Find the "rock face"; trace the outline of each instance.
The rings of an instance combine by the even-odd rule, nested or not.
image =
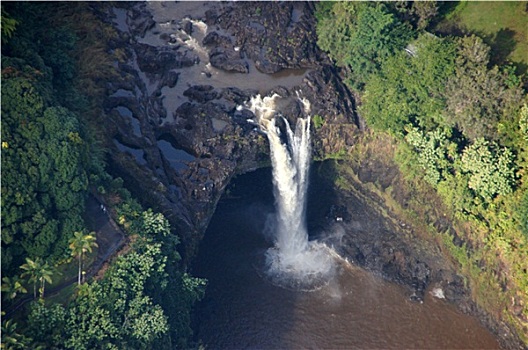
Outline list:
[[[327,59],[317,48],[312,3],[215,3],[189,3],[149,2],[133,3],[109,10],[108,18],[118,30],[121,38],[114,46],[126,53],[122,61],[116,63],[120,78],[109,83],[110,94],[105,104],[106,111],[112,117],[107,130],[111,170],[124,179],[127,184],[145,204],[163,212],[176,228],[184,244],[184,255],[192,256],[219,198],[232,177],[269,163],[267,139],[249,120],[255,117],[252,113],[239,107],[258,93],[264,94],[277,93],[284,97],[291,97],[291,104],[281,112],[293,122],[302,113],[296,96],[306,97],[311,103],[312,113],[324,117],[324,123],[315,134],[316,152],[320,157],[352,145],[357,130],[353,102]],[[340,141],[335,143],[325,141],[338,136]]]
[[[184,244],[184,255],[192,257],[220,197],[233,176],[270,164],[267,139],[255,126],[253,113],[240,107],[257,93],[268,94],[276,93],[291,100],[280,112],[293,124],[303,111],[298,96],[310,100],[312,116],[318,115],[322,122],[313,128],[314,157],[322,158],[353,146],[359,129],[352,98],[340,80],[327,57],[317,49],[312,4],[291,2],[187,3],[150,2],[131,4],[123,8],[114,8],[109,15],[121,33],[122,41],[116,46],[126,51],[126,58],[117,64],[121,79],[110,82],[111,93],[105,106],[112,119],[108,131],[112,171],[119,175],[144,203],[164,213],[176,228]],[[412,300],[421,301],[432,277],[432,268],[403,242],[393,229],[373,227],[366,231],[356,230],[344,237],[341,253],[359,264],[412,287]],[[341,202],[356,202],[349,198],[342,198]],[[370,236],[371,231],[380,233],[375,237]]]
[[[115,63],[119,78],[108,82],[109,93],[104,106],[109,119],[103,130],[107,138],[110,171],[124,179],[127,187],[147,205],[165,214],[182,239],[184,260],[193,257],[218,201],[232,177],[269,164],[268,141],[252,121],[256,116],[242,107],[253,95],[278,93],[292,102],[280,112],[292,123],[303,113],[298,97],[306,98],[311,104],[311,115],[319,121],[313,128],[314,157],[321,159],[352,146],[363,124],[356,114],[353,99],[324,53],[320,52],[316,44],[314,6],[311,2],[133,2],[101,7],[121,38],[113,42],[113,49],[123,53],[121,60]],[[466,303],[469,298],[462,279],[451,270],[440,269],[411,247],[390,228],[364,228],[365,232],[375,230],[379,233],[375,238],[354,226],[353,220],[336,210],[333,220],[341,219],[356,233],[343,236],[341,253],[356,263],[409,286],[411,299],[421,301],[427,288],[433,285],[447,300]],[[345,196],[340,201],[355,201]]]

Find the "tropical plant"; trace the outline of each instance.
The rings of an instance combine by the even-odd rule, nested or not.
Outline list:
[[[13,300],[20,293],[27,293],[27,289],[23,286],[22,282],[19,277],[20,276],[15,276],[11,277],[3,277],[2,280],[1,291],[5,293],[6,293],[6,298],[9,300]]]
[[[324,120],[322,116],[316,114],[312,119],[312,123],[313,123],[315,129],[317,129],[321,128],[324,124],[325,121]]]
[[[17,323],[13,322],[13,320],[3,320],[1,327],[1,349],[9,350],[22,349],[27,349],[28,341],[25,337],[17,332]]]
[[[10,38],[15,30],[18,23],[15,19],[11,18],[7,12],[2,8],[0,17],[1,33],[2,39],[6,38]]]
[[[454,72],[455,46],[450,40],[424,34],[410,44],[408,52],[403,50],[388,58],[384,61],[378,74],[371,76],[365,87],[365,93],[363,97],[363,104],[360,109],[369,126],[379,130],[388,130],[397,135],[402,134],[404,125],[411,123],[428,131],[433,130],[439,125],[445,124],[442,115],[445,105],[445,85],[449,77]]]
[[[168,320],[163,310],[146,292],[147,287],[153,284],[158,289],[165,289],[167,276],[165,269],[166,259],[161,252],[161,245],[149,243],[145,240],[139,238],[133,251],[117,259],[107,272],[103,280],[87,284],[88,288],[78,298],[68,311],[65,329],[65,344],[67,348],[84,349],[91,349],[95,347],[106,348],[112,346],[116,348],[123,348],[126,343],[128,348],[145,348],[168,331]]]
[[[29,258],[26,258],[26,263],[20,266],[21,269],[25,271],[21,276],[24,277],[28,276],[28,282],[33,283],[33,290],[34,298],[38,297],[37,296],[37,283],[40,283],[39,291],[41,299],[44,297],[45,287],[46,282],[52,283],[52,277],[56,270],[41,258],[37,258],[33,260]]]
[[[452,165],[450,160],[456,156],[456,145],[449,142],[450,130],[437,129],[426,133],[421,132],[418,128],[408,127],[405,139],[414,149],[418,154],[418,162],[424,170],[424,179],[435,187],[441,180],[445,179],[445,175],[451,171]]]
[[[348,76],[352,78],[347,80],[348,84],[355,88],[361,89],[371,74],[376,73],[379,69],[383,61],[396,52],[403,49],[413,35],[409,27],[401,23],[398,19],[388,12],[383,4],[375,4],[360,2],[335,2],[331,9],[326,5],[322,5],[318,8],[321,13],[317,14],[320,19],[317,24],[318,44],[323,50],[328,51],[331,57],[341,66],[346,67],[350,71]]]
[[[92,252],[92,248],[98,247],[96,240],[95,233],[85,234],[81,231],[78,231],[74,233],[74,235],[69,241],[69,247],[71,251],[71,255],[78,259],[78,286],[82,283],[83,276],[82,275],[82,261],[85,253]]]
[[[514,86],[508,72],[501,71],[497,66],[488,69],[490,53],[490,47],[479,37],[474,35],[458,39],[455,72],[448,80],[445,86],[445,95],[447,99],[447,112],[445,116],[447,121],[464,133],[466,137],[472,140],[481,137],[498,140],[497,129],[499,121],[509,115],[516,113],[521,108],[523,92],[519,84]]]
[[[506,147],[499,149],[497,145],[482,138],[478,138],[475,142],[464,150],[461,158],[462,170],[470,175],[468,186],[484,199],[488,201],[492,199],[495,195],[504,195],[512,192],[515,181],[515,174],[516,168],[513,153]]]
[[[53,304],[46,303],[42,300],[31,302],[29,309],[29,313],[27,321],[27,328],[25,334],[34,340],[32,348],[36,345],[41,344],[45,344],[46,348],[50,348],[52,344],[60,344],[60,339],[64,336],[63,331],[65,323],[66,311],[65,307],[59,303]]]

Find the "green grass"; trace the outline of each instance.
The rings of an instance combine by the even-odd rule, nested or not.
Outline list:
[[[52,283],[46,285],[46,288],[52,288],[57,286],[61,284],[66,281],[73,279],[77,279],[78,275],[78,262],[77,258],[72,257],[71,261],[63,263],[57,267],[57,273],[52,276]],[[96,261],[98,248],[94,248],[91,253],[86,254],[83,260],[83,270],[85,271],[89,269],[91,265]]]
[[[61,289],[59,292],[49,296],[45,298],[46,305],[50,306],[56,303],[59,303],[65,306],[70,300],[74,294],[76,290],[77,286],[77,283],[74,283],[65,288]]]
[[[499,64],[510,61],[516,65],[518,69],[518,73],[526,73],[528,66],[528,13],[527,11],[528,1],[490,2],[492,1],[462,1],[446,15],[444,20],[437,26],[437,30],[442,31],[452,31],[454,26],[467,33],[474,33],[482,37],[492,48],[492,63]]]

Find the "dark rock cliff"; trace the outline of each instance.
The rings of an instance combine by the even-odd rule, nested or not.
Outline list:
[[[109,168],[112,173],[123,178],[126,185],[144,204],[162,212],[170,221],[183,242],[183,255],[186,262],[193,257],[218,202],[228,184],[234,176],[269,165],[268,141],[253,121],[255,115],[242,107],[252,96],[277,93],[291,101],[281,112],[291,123],[302,114],[298,96],[310,100],[312,117],[318,116],[318,125],[313,127],[314,158],[323,159],[353,146],[363,124],[355,112],[354,99],[345,87],[328,58],[316,45],[314,5],[308,2],[134,2],[105,6],[106,18],[118,30],[120,39],[112,43],[114,49],[123,53],[115,66],[120,78],[108,82],[109,93],[104,106],[109,119],[101,128],[105,134]],[[438,254],[424,255],[392,225],[357,229],[349,219],[347,225],[352,227],[344,238],[339,252],[355,263],[408,286],[411,299],[421,302],[425,292],[433,286],[441,286],[446,298],[466,309],[470,298],[461,276]],[[344,202],[354,202],[350,207],[357,206],[360,201],[352,195],[343,194],[332,198],[338,208]],[[346,210],[342,213],[331,213],[331,220],[346,220]],[[374,176],[379,169],[365,167]]]
[[[115,63],[121,78],[109,83],[110,93],[104,106],[112,119],[105,128],[107,132],[111,169],[125,180],[127,184],[145,204],[161,210],[176,228],[184,243],[185,255],[191,256],[207,225],[217,202],[233,175],[253,170],[269,163],[267,140],[248,119],[254,118],[252,113],[239,107],[256,94],[277,93],[284,97],[291,97],[291,103],[282,113],[292,121],[302,113],[295,96],[305,97],[311,102],[312,113],[324,118],[324,124],[315,131],[315,153],[320,157],[352,145],[357,126],[353,102],[325,55],[317,49],[312,4],[287,2],[198,3],[134,3],[109,11],[108,18],[119,31],[121,40],[114,44],[126,53],[122,61]]]

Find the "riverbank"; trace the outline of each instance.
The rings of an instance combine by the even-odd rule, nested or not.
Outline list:
[[[195,314],[196,339],[202,340],[205,346],[216,348],[259,348],[263,349],[296,348],[376,348],[393,349],[410,348],[433,349],[444,348],[485,349],[499,349],[498,341],[476,318],[456,310],[455,306],[428,290],[419,302],[416,298],[411,300],[415,287],[395,274],[399,269],[403,276],[413,265],[418,253],[404,239],[399,237],[389,218],[380,214],[365,198],[348,193],[335,194],[332,182],[324,180],[332,162],[313,163],[308,200],[307,226],[311,239],[326,243],[342,256],[335,259],[336,271],[327,284],[309,292],[282,288],[271,283],[263,264],[267,249],[273,245],[273,233],[263,229],[269,214],[274,213],[271,170],[263,169],[238,177],[230,183],[230,195],[222,197],[201,244],[197,258],[192,266],[193,274],[209,279],[208,291],[203,301],[197,304]],[[376,268],[391,265],[386,257],[390,249],[407,254],[401,258],[409,261],[405,269],[398,266],[386,271]],[[358,254],[351,254],[355,243],[364,258],[358,263]],[[420,257],[432,266],[430,254],[421,252]],[[442,263],[440,258],[431,271]],[[336,220],[335,215],[341,215],[342,220]],[[446,295],[453,291],[446,287]]]
[[[347,235],[347,249],[343,251],[354,262],[406,286],[409,298],[419,302],[434,287],[439,287],[466,312],[478,313],[469,300],[476,297],[475,288],[467,289],[467,272],[441,260],[441,256],[453,256],[451,251],[439,248],[447,236],[430,232],[449,229],[454,218],[443,214],[441,203],[424,188],[412,188],[405,181],[392,160],[394,145],[388,140],[373,143],[359,133],[363,125],[355,113],[355,102],[326,55],[317,48],[312,3],[261,3],[256,7],[251,3],[163,3],[138,3],[101,6],[99,15],[116,30],[116,35],[108,43],[113,53],[120,53],[112,63],[118,75],[109,79],[101,118],[105,123],[103,142],[108,151],[108,168],[112,175],[123,178],[125,184],[143,204],[166,214],[182,239],[184,266],[192,261],[218,201],[233,177],[266,165],[269,161],[266,141],[250,121],[253,115],[236,108],[258,93],[276,93],[293,98],[299,93],[311,101],[314,119],[320,122],[314,129],[314,154],[319,159],[348,157],[329,176],[337,185],[333,191],[338,199],[333,214],[322,208],[323,216],[347,219],[340,210],[363,196],[366,204],[391,219],[389,227],[380,228],[382,236],[377,237],[364,230],[362,235]],[[300,115],[297,105],[293,104],[282,112],[293,121]],[[493,326],[499,337],[510,339],[509,331]],[[504,340],[505,347],[515,348],[515,341]],[[494,300],[495,289],[490,289],[488,300]],[[353,215],[346,224],[356,227]],[[500,311],[492,315],[499,320]],[[228,75],[228,84],[222,79]]]
[[[382,274],[389,279],[405,285],[409,288],[411,297],[441,289],[445,299],[456,306],[461,311],[479,318],[483,324],[497,336],[502,347],[506,349],[524,349],[523,342],[501,312],[502,304],[492,304],[493,297],[501,294],[488,284],[492,282],[487,276],[480,276],[480,280],[475,279],[475,275],[457,259],[456,253],[463,242],[457,235],[469,228],[452,216],[452,211],[444,205],[439,197],[424,184],[414,179],[405,177],[394,160],[394,156],[397,151],[397,143],[385,134],[366,132],[354,147],[348,150],[347,155],[327,169],[325,176],[335,184],[336,205],[354,209],[353,203],[359,198],[364,204],[383,217],[391,224],[383,237],[372,237],[368,232],[362,237],[355,232],[349,239],[348,248],[342,253],[353,258],[357,264]],[[352,230],[355,221],[351,220],[348,224]],[[487,294],[481,292],[485,285],[488,289]],[[364,258],[366,250],[368,258]]]

